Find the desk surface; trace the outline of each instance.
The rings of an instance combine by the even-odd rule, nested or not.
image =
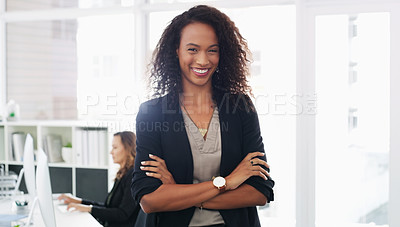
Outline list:
[[[56,222],[58,227],[68,227],[72,226],[77,227],[83,226],[88,227],[99,227],[103,226],[99,224],[95,218],[90,214],[86,212],[80,212],[76,211],[70,212],[61,212],[62,209],[58,209],[59,203],[57,200],[54,200],[54,206]],[[13,206],[15,199],[11,198],[5,199],[0,199],[0,214],[16,214],[15,205]],[[38,227],[45,227],[43,220],[40,213],[40,209],[37,203],[33,215],[33,226]],[[21,220],[27,220],[27,218]]]

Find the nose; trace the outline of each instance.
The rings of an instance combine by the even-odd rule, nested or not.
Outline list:
[[[209,60],[207,55],[206,53],[202,51],[203,52],[199,52],[196,59],[196,63],[201,66],[205,66],[209,64]]]

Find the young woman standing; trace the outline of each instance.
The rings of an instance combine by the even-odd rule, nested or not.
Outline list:
[[[272,201],[274,181],[269,176],[269,165],[267,164],[256,111],[248,95],[251,91],[246,79],[249,65],[247,44],[232,21],[224,14],[215,8],[207,6],[196,6],[174,18],[165,30],[154,52],[150,80],[156,98],[142,104],[137,117],[137,155],[133,177],[132,194],[148,215],[147,226],[206,226],[255,227],[260,226],[256,206]]]

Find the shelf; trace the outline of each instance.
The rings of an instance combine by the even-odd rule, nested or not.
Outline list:
[[[77,192],[85,194],[89,191],[76,183],[84,179],[76,175],[81,172],[87,174],[86,179],[90,185],[90,181],[98,185],[108,185],[104,190],[107,194],[110,176],[99,179],[96,174],[106,175],[110,174],[109,167],[109,161],[111,156],[109,153],[109,146],[112,136],[104,125],[91,125],[85,121],[31,121],[0,122],[0,163],[4,165],[6,171],[12,170],[18,174],[23,165],[22,161],[14,160],[12,144],[13,133],[17,132],[28,133],[32,135],[34,143],[34,153],[36,154],[37,150],[41,148],[46,151],[45,145],[55,147],[56,155],[53,160],[58,160],[62,152],[58,153],[60,148],[68,144],[72,144],[72,148],[70,151],[71,157],[69,162],[52,162],[49,156],[49,166],[53,174],[51,174],[52,186],[55,190],[60,192],[65,191],[77,195]],[[20,147],[23,154],[23,143]],[[66,174],[65,179],[61,174]],[[18,155],[18,157],[23,157],[23,155]],[[50,139],[50,134],[53,139]],[[84,149],[85,145],[88,148]]]

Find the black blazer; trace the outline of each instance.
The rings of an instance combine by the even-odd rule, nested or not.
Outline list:
[[[140,170],[140,161],[149,160],[148,154],[154,154],[164,159],[169,170],[178,184],[193,184],[193,163],[192,154],[179,103],[171,104],[167,96],[145,102],[140,107],[136,122],[137,146],[137,153],[135,161],[135,170],[133,174],[132,193],[136,201],[140,201],[143,195],[153,192],[163,183],[159,180],[145,175],[144,171]],[[226,100],[222,102],[218,103],[221,133],[222,151],[220,170],[221,176],[226,177],[232,172],[248,153],[256,151],[265,152],[260,132],[258,117],[256,112],[238,108]],[[159,226],[186,227],[190,223],[195,207],[178,211],[153,213],[147,216],[147,227]],[[238,209],[220,210],[220,213],[228,227],[255,227],[260,226],[256,206]],[[274,197],[273,190],[274,183],[273,179],[265,180],[258,176],[250,178],[243,183],[251,185],[265,195],[269,201],[273,201]],[[262,159],[266,160],[264,155]]]
[[[99,221],[102,225],[110,227],[133,227],[135,224],[139,210],[140,210],[140,205],[135,201],[131,195],[130,188],[131,183],[132,179],[133,168],[126,172],[120,180],[115,181],[114,185],[112,189],[108,195],[104,203],[95,202],[95,201],[82,200],[82,204],[89,205],[93,205],[91,214]]]

